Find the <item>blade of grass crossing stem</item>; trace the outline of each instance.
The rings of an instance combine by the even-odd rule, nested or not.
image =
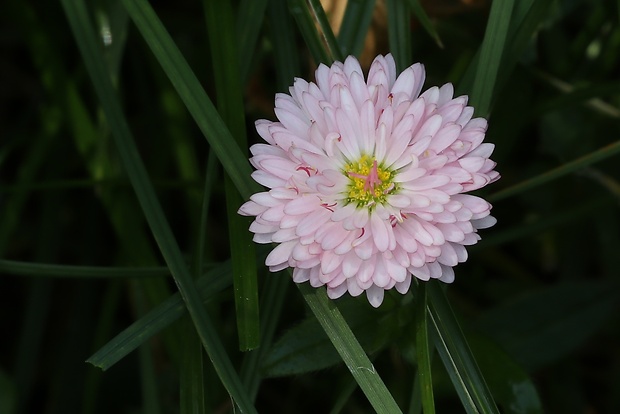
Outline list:
[[[215,151],[220,162],[235,184],[243,199],[247,199],[253,194],[261,190],[260,186],[251,179],[251,169],[245,154],[236,143],[198,80],[150,5],[146,0],[123,0],[123,4],[127,9],[129,14],[175,88],[210,145],[211,149]]]
[[[420,2],[419,0],[408,0],[409,7],[420,23],[430,36],[434,39],[436,43],[440,48],[444,47],[438,33]]]
[[[236,314],[240,349],[244,351],[258,347],[260,342],[259,321],[259,309],[255,246],[248,228],[250,224],[249,219],[238,214],[237,210],[243,202],[230,179],[225,177],[225,188],[231,255],[233,266],[233,279]],[[240,83],[232,10],[230,2],[205,0],[204,5],[211,50],[217,97],[217,106],[222,118],[230,130],[240,148],[247,148],[243,96]]]
[[[499,414],[497,407],[483,378],[443,290],[437,281],[426,282],[429,302],[429,318],[433,325],[435,333],[434,338],[435,345],[464,407],[468,413],[493,414]]]
[[[363,49],[365,40],[372,18],[375,6],[375,0],[348,0],[344,16],[338,34],[338,42],[344,56],[349,55],[359,56]]]
[[[491,3],[491,9],[484,38],[481,46],[480,57],[474,79],[473,88],[470,97],[477,115],[486,116],[489,112],[494,89],[503,55],[514,6],[514,0],[496,0]]]
[[[376,412],[381,413],[402,413],[392,396],[376,371],[374,366],[357,340],[333,301],[329,301],[324,288],[313,288],[307,283],[297,285],[307,303],[336,349]]]
[[[427,300],[426,283],[420,283],[418,286],[416,317],[416,353],[418,368],[417,369],[420,385],[422,404],[424,414],[435,414],[430,354],[427,321]]]
[[[317,64],[322,63],[329,65],[333,62],[334,57],[329,54],[320,37],[309,9],[305,0],[288,0],[290,14],[292,14],[295,20],[305,42],[313,58]]]
[[[198,292],[158,201],[122,112],[104,63],[100,46],[97,41],[84,2],[77,0],[62,0],[62,4],[90,76],[104,113],[107,119],[124,168],[129,178],[156,241],[182,295],[204,346],[223,384],[243,412],[256,412],[248,397],[208,316],[204,310]],[[139,1],[124,1],[130,15],[134,14],[140,6],[145,7],[152,11],[149,5]]]
[[[102,369],[107,370],[134,350],[141,344],[180,318],[186,310],[183,305],[183,301],[179,293],[175,293],[117,335],[89,358],[87,362]],[[230,263],[226,263],[208,272],[196,282],[202,302],[207,301],[213,296],[230,286],[231,282],[230,278],[231,268]]]
[[[401,72],[412,63],[411,36],[409,28],[410,21],[408,9],[404,1],[400,0],[387,0],[388,37],[391,53],[393,54],[396,64],[397,73]]]
[[[251,66],[250,63],[256,49],[256,45],[262,25],[268,0],[242,0],[239,5],[236,23],[236,31],[237,35],[238,55],[240,78],[242,85],[246,85]]]
[[[620,141],[617,141],[602,148],[547,172],[539,175],[507,188],[494,194],[489,197],[490,201],[495,202],[531,189],[562,177],[568,174],[584,168],[590,165],[620,153]]]
[[[321,34],[327,47],[329,53],[333,59],[341,61],[344,59],[339,45],[328,20],[320,0],[308,0],[305,4],[309,5],[311,13],[314,17],[316,23],[320,29]]]

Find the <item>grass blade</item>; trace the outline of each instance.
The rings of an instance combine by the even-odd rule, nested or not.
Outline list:
[[[483,42],[481,46],[480,55],[474,80],[472,91],[470,96],[471,102],[475,108],[476,114],[483,116],[487,115],[490,109],[492,98],[500,66],[506,45],[506,41],[514,7],[514,0],[499,0],[492,2],[491,9]]]
[[[439,282],[431,281],[426,283],[429,297],[429,316],[435,331],[434,339],[435,345],[467,413],[494,414],[500,414],[470,350],[466,340]]]
[[[334,61],[335,57],[327,51],[320,37],[309,9],[305,0],[288,0],[290,14],[292,14],[311,54],[317,64],[322,63],[329,65]]]
[[[16,275],[47,277],[93,278],[126,278],[159,277],[171,275],[167,267],[142,267],[138,268],[128,267],[107,267],[85,266],[63,265],[26,262],[0,259],[0,272],[4,272]]]
[[[333,301],[328,298],[324,289],[312,288],[308,283],[297,285],[307,303],[331,341],[376,412],[381,413],[402,413],[389,391],[379,376],[374,367]]]
[[[600,161],[616,155],[620,152],[620,141],[616,141],[598,150],[583,156],[577,159],[562,165],[545,173],[541,174],[493,194],[488,198],[492,203],[515,195],[547,183]]]
[[[359,56],[363,49],[365,40],[372,18],[375,6],[375,0],[348,0],[345,12],[338,35],[338,42],[341,48],[343,55],[350,55]]]
[[[256,49],[256,45],[259,38],[259,34],[264,18],[268,0],[242,0],[239,5],[238,10],[238,15],[236,20],[237,46],[238,44],[239,77],[242,85],[246,85],[251,66],[250,63]]]
[[[388,20],[388,35],[391,52],[395,59],[397,72],[401,72],[406,68],[413,63],[412,60],[411,35],[409,28],[410,21],[408,8],[406,6],[404,1],[398,0],[386,0]]]
[[[320,0],[307,0],[306,4],[308,5],[323,38],[329,54],[331,55],[334,60],[343,61],[343,56],[339,45],[330,25]]]
[[[146,340],[180,318],[186,310],[183,304],[183,300],[180,294],[176,293],[167,299],[124,330],[96,352],[86,361],[103,370],[107,370],[134,350]],[[208,272],[196,282],[197,287],[202,301],[206,301],[215,294],[220,292],[231,284],[231,267],[230,262]]]
[[[426,12],[422,6],[419,0],[408,0],[409,7],[420,23],[430,36],[434,39],[436,43],[440,48],[444,47],[438,33],[432,23]]]
[[[252,236],[248,229],[250,222],[248,218],[240,216],[237,211],[243,201],[235,189],[232,181],[226,176],[225,181],[226,204],[233,271],[234,296],[240,349],[244,351],[258,347],[260,339],[259,324],[259,310],[255,246],[252,240]],[[234,26],[231,6],[228,1],[213,1],[205,0],[204,4],[212,57],[218,110],[239,146],[247,149],[243,96],[241,90],[234,32],[231,30]]]
[[[428,314],[426,284],[421,282],[418,286],[418,292],[416,296],[417,303],[416,310],[416,352],[418,367],[418,376],[420,384],[421,396],[423,411],[426,414],[435,414],[431,367],[431,363],[427,321],[427,312]]]
[[[63,6],[104,112],[113,133],[113,137],[123,165],[128,175],[146,218],[167,264],[183,297],[200,337],[223,384],[243,411],[256,412],[247,395],[210,320],[203,307],[194,282],[184,261],[183,257],[157,199],[155,193],[116,98],[109,74],[106,72],[100,48],[98,44],[84,3],[78,0],[62,0]],[[123,2],[132,18],[141,11],[152,10],[149,5],[143,2]],[[145,20],[153,20],[154,13],[149,17]]]
[[[124,2],[129,14],[180,96],[224,168],[235,184],[243,199],[247,199],[256,192],[260,191],[260,187],[250,178],[251,169],[246,156],[235,142],[230,132],[224,123],[185,59],[176,46],[149,4],[141,0],[136,2],[128,1]]]

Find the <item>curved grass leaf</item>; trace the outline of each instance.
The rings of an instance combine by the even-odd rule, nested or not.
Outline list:
[[[433,330],[433,338],[438,352],[467,413],[499,414],[497,407],[472,354],[439,281],[433,280],[426,283],[429,297],[429,315]]]
[[[323,38],[328,52],[334,60],[343,61],[344,57],[342,54],[340,47],[330,25],[320,0],[307,0],[306,3],[308,5],[311,12]]]

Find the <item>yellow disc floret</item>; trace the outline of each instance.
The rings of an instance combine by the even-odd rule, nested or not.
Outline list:
[[[395,189],[395,185],[392,181],[394,176],[394,172],[378,164],[376,159],[367,155],[363,155],[359,160],[346,164],[344,171],[345,175],[350,179],[350,183],[347,189],[346,197],[347,203],[355,203],[359,207],[371,207],[378,203],[385,203],[388,195]]]

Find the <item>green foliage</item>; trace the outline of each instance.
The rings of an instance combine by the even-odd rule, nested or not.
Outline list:
[[[346,7],[337,1],[265,0],[150,2],[144,0],[64,1],[37,4],[8,0],[0,7],[3,32],[0,165],[0,322],[4,328],[0,349],[0,413],[86,413],[313,412],[450,413],[620,412],[620,399],[612,386],[620,379],[618,312],[620,153],[620,8],[617,2],[580,0],[556,2],[550,0],[447,2],[349,0]],[[273,94],[287,91],[296,75],[310,80],[315,66],[356,54],[366,68],[375,54],[393,53],[400,71],[418,60],[428,69],[426,87],[451,82],[489,122],[486,140],[497,145],[493,158],[504,178],[481,193],[493,203],[498,225],[480,232],[482,240],[470,249],[469,261],[457,267],[453,285],[417,282],[406,296],[390,291],[380,309],[372,309],[364,298],[327,299],[325,291],[303,284],[293,290],[289,272],[269,273],[263,264],[269,248],[252,244],[247,220],[235,214],[240,204],[261,188],[252,180],[247,146],[259,140],[252,123],[259,118],[273,119]]]

